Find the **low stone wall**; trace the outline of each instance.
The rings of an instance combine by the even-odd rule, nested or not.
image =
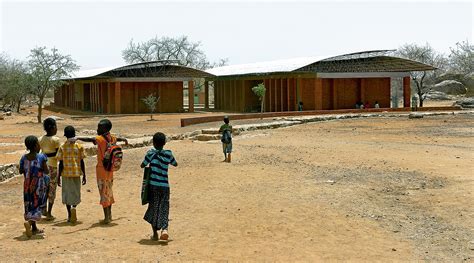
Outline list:
[[[410,112],[412,108],[371,108],[369,109],[351,109],[329,110],[304,111],[276,112],[256,113],[244,114],[240,114],[230,115],[231,120],[255,119],[264,118],[280,117],[299,116],[319,115],[340,114],[351,114],[349,113],[357,114],[366,113],[389,112]],[[197,124],[211,122],[221,121],[224,117],[224,114],[220,116],[208,116],[204,117],[184,118],[181,119],[181,127]],[[457,106],[452,106],[448,107],[428,107],[418,108],[418,111],[438,111],[461,110],[461,107]]]
[[[19,174],[19,165],[17,164],[8,164],[4,165],[0,165],[0,182],[2,182],[11,178]]]

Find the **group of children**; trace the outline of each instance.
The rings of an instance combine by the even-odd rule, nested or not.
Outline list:
[[[96,170],[97,184],[104,213],[104,219],[101,223],[108,224],[112,221],[111,207],[114,202],[113,191],[113,171],[104,167],[104,157],[110,146],[120,142],[128,143],[127,139],[111,135],[112,123],[107,118],[98,122],[97,137],[77,137],[74,126],[67,126],[64,130],[65,142],[61,144],[57,135],[57,125],[54,118],[46,118],[43,123],[46,134],[39,139],[35,136],[26,136],[25,145],[29,152],[20,158],[20,174],[24,174],[24,186],[23,191],[25,228],[27,237],[38,234],[42,234],[43,230],[38,229],[36,222],[40,221],[44,215],[46,220],[55,220],[52,211],[55,200],[57,186],[62,187],[62,202],[66,207],[68,215],[67,222],[74,224],[77,220],[76,206],[81,203],[81,186],[87,183],[84,160],[85,156],[84,147],[76,141],[93,142],[97,147],[97,161]],[[171,150],[162,149],[166,143],[166,135],[158,131],[153,137],[153,149],[149,150],[141,164],[141,168],[150,167],[151,171],[148,189],[148,208],[143,219],[152,225],[152,240],[168,240],[168,230],[169,200],[170,194],[168,178],[168,165],[178,166]],[[232,127],[229,122],[227,115],[224,119],[225,124],[220,127],[225,161],[231,163],[232,141]]]

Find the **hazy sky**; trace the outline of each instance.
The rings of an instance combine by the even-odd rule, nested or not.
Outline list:
[[[187,35],[193,41],[200,41],[210,61],[216,61],[220,58],[229,58],[229,64],[234,64],[308,56],[326,56],[373,49],[394,49],[405,43],[431,44],[436,50],[447,53],[455,43],[466,39],[473,43],[473,1],[454,2],[424,1],[367,2],[345,1],[318,2],[300,1],[172,1],[40,1],[16,1],[0,0],[1,19],[0,34],[0,50],[15,58],[26,59],[31,49],[37,46],[57,47],[63,54],[70,54],[83,69],[123,65],[121,52],[132,38],[138,41],[144,41],[156,36],[176,36]]]

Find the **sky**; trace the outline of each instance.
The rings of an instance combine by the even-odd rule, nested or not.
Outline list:
[[[203,50],[211,62],[227,57],[229,65],[310,56],[330,56],[359,51],[378,49],[394,49],[406,43],[429,44],[436,50],[446,54],[458,42],[467,40],[473,44],[473,25],[474,1],[363,1],[222,1],[85,1],[22,1],[0,0],[0,50],[13,58],[26,59],[31,49],[40,46],[55,47],[63,54],[69,54],[83,70],[104,67],[125,65],[121,53],[132,39],[140,42],[159,36],[177,37],[184,35],[194,42],[200,42]]]

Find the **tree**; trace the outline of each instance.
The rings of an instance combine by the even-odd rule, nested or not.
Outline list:
[[[266,89],[264,83],[261,83],[256,86],[253,87],[252,90],[258,97],[260,101],[261,107],[261,113],[265,112],[264,111],[265,97]]]
[[[130,64],[144,62],[160,60],[175,60],[179,65],[192,67],[203,70],[217,66],[221,66],[226,65],[228,59],[222,59],[217,63],[209,63],[205,54],[201,49],[201,42],[191,42],[187,36],[183,36],[175,38],[167,37],[158,38],[157,36],[145,42],[136,42],[130,40],[128,47],[122,51],[122,56],[125,61]]]
[[[450,48],[451,52],[449,56],[450,64],[451,68],[455,73],[468,74],[474,72],[474,45],[471,45],[468,40],[456,43],[456,48]]]
[[[3,109],[16,107],[16,111],[19,112],[22,103],[31,92],[32,88],[32,79],[25,62],[15,59],[11,59],[5,55],[0,55],[0,96],[2,99],[2,104],[1,108]]]
[[[419,98],[419,107],[423,107],[423,103],[425,95],[427,91],[425,87],[427,83],[433,82],[436,77],[443,72],[444,72],[447,66],[448,62],[444,55],[437,52],[427,43],[425,46],[421,46],[414,44],[406,44],[402,46],[397,50],[396,54],[402,57],[413,60],[433,66],[439,69],[432,71],[415,71],[410,73],[411,79],[415,83],[416,87],[416,92]]]
[[[153,120],[153,113],[154,113],[156,109],[156,105],[158,102],[160,98],[159,95],[157,98],[154,93],[150,94],[146,97],[141,99],[146,105],[150,111],[150,120]]]
[[[65,83],[63,79],[70,76],[70,73],[78,69],[79,69],[70,55],[62,55],[56,48],[52,48],[49,52],[46,47],[38,47],[31,50],[30,58],[28,62],[33,80],[35,83],[33,94],[37,97],[38,113],[37,119],[39,124],[41,122],[43,102],[46,95],[50,90],[53,90],[59,87]]]

